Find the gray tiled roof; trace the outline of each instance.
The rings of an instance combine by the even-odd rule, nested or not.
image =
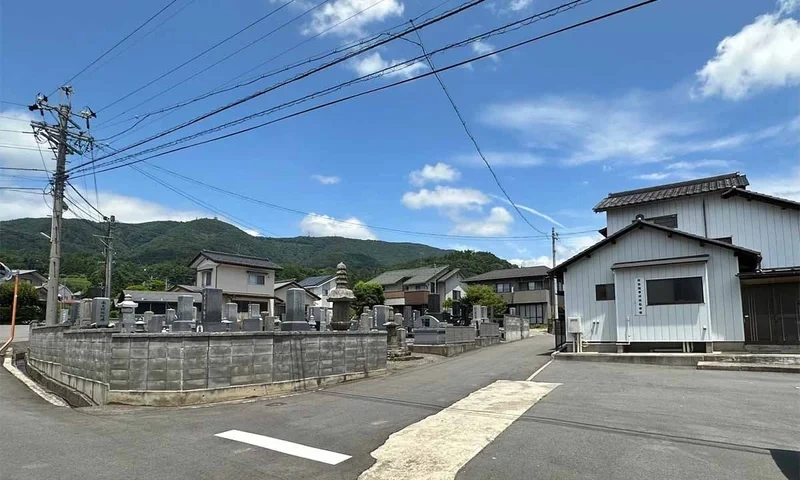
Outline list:
[[[336,277],[336,274],[328,274],[330,275],[325,275],[309,277],[299,281],[298,283],[304,288],[308,288],[317,286],[327,282]]]
[[[795,201],[757,192],[750,190],[746,190],[739,188],[731,188],[721,195],[725,199],[735,196],[740,196],[749,200],[756,200],[786,208],[796,210],[800,210],[800,202]]]
[[[668,184],[633,190],[611,193],[594,207],[595,212],[605,211],[616,208],[692,195],[725,190],[738,187],[743,188],[750,184],[745,176],[735,172],[728,174],[691,180],[683,182]]]
[[[217,263],[235,265],[255,268],[279,270],[283,268],[269,260],[270,259],[234,254],[207,250],[202,250],[200,255],[207,257],[210,260]]]
[[[162,302],[169,303],[177,303],[178,299],[178,296],[187,295],[191,295],[193,298],[193,303],[202,303],[202,293],[173,292],[153,291],[123,290],[123,295],[127,295],[130,294],[134,302],[153,302],[158,303]]]
[[[378,283],[382,285],[391,285],[399,282],[402,280],[404,285],[412,285],[425,283],[450,269],[448,265],[439,267],[425,267],[410,269],[396,270],[385,272],[377,277],[373,278],[370,282]]]
[[[545,266],[535,266],[529,267],[496,270],[488,272],[468,278],[463,281],[466,283],[477,282],[495,280],[521,278],[530,277],[546,276],[550,269]]]

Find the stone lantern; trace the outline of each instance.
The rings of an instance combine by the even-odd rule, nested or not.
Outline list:
[[[337,271],[336,288],[330,291],[328,297],[328,301],[333,303],[333,314],[330,326],[333,331],[346,331],[350,329],[350,305],[355,299],[353,291],[348,288],[347,268],[344,263],[337,264]]]
[[[123,332],[133,332],[135,329],[136,320],[134,314],[135,308],[138,307],[138,303],[132,301],[132,296],[129,294],[125,294],[123,303],[122,301],[117,305],[121,311],[121,324]]]

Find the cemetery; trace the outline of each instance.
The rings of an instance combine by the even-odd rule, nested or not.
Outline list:
[[[167,308],[163,315],[148,311],[136,314],[138,305],[128,294],[118,304],[120,319],[111,319],[111,299],[103,298],[86,299],[62,313],[61,325],[32,327],[26,360],[30,376],[80,405],[120,404],[158,406],[176,406],[217,402],[303,390],[360,378],[382,375],[387,372],[387,361],[410,359],[412,352],[450,356],[474,349],[527,337],[527,322],[512,313],[503,317],[504,328],[490,321],[486,306],[474,305],[471,320],[466,309],[456,301],[451,312],[440,312],[438,295],[431,295],[430,307],[422,312],[407,307],[401,315],[388,305],[376,305],[351,318],[350,307],[355,298],[347,283],[347,268],[341,262],[337,267],[336,287],[327,295],[332,308],[306,307],[304,288],[289,288],[286,294],[286,312],[279,318],[260,311],[259,304],[250,304],[247,314],[239,313],[236,303],[225,303],[220,288],[203,288],[201,308],[197,308],[194,295],[177,295],[177,309]]]

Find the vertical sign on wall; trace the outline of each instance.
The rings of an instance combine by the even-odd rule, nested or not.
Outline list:
[[[635,285],[636,293],[635,291],[636,299],[636,316],[645,316],[644,280],[641,278],[635,278]]]

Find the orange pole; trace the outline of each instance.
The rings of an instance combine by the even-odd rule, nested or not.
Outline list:
[[[15,335],[15,325],[17,305],[19,282],[19,275],[16,275],[15,278],[13,299],[12,306],[11,324],[10,337],[0,349],[0,353],[4,352],[13,340]]]

